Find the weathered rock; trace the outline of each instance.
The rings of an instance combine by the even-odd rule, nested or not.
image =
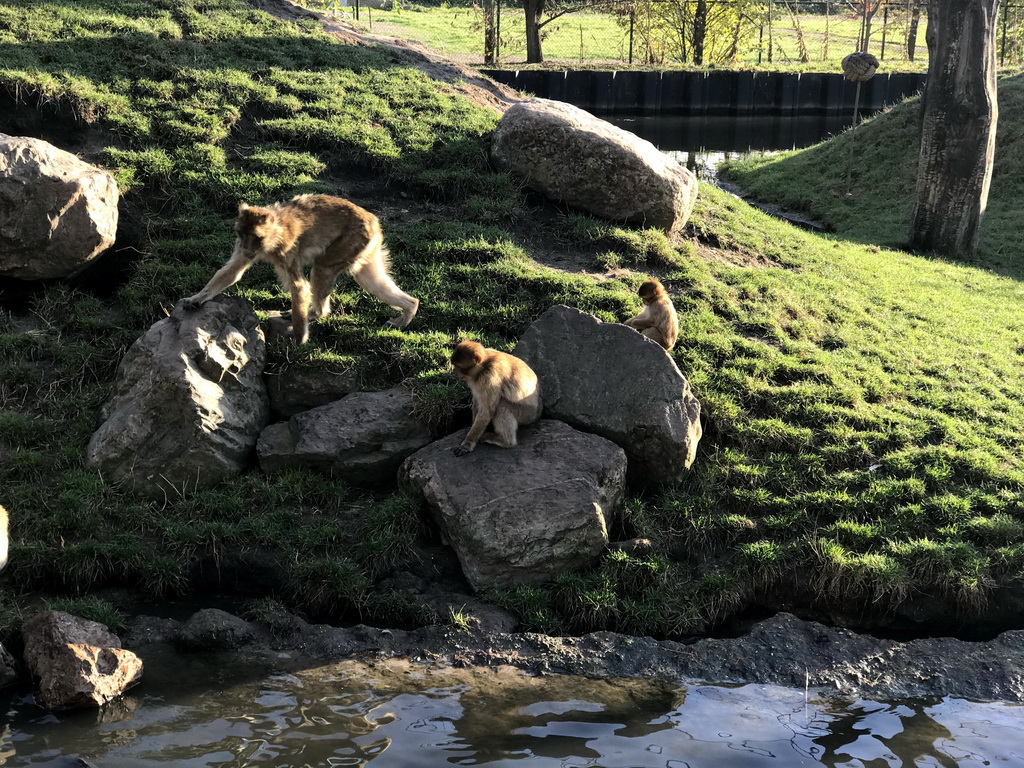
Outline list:
[[[249,464],[257,438],[269,418],[268,400],[261,376],[266,356],[264,339],[249,303],[237,298],[220,296],[191,312],[179,305],[170,316],[154,324],[128,351],[118,369],[115,394],[102,411],[103,422],[90,440],[86,462],[114,482],[122,482],[140,493],[159,497],[165,493],[212,485],[240,473]]]
[[[602,322],[591,315],[561,305],[550,308],[528,328],[513,353],[528,363],[538,375],[545,406],[545,417],[561,420],[579,429],[606,437],[624,449],[629,460],[629,481],[654,486],[675,483],[694,460],[696,448],[702,433],[699,403],[679,369],[662,348],[624,325]]]
[[[424,496],[458,557],[467,580],[475,590],[543,582],[592,563],[606,547],[609,519],[623,496],[626,462],[620,448],[600,437],[581,433],[560,422],[544,420],[519,431],[519,445],[511,450],[481,444],[469,455],[457,458],[453,452],[465,436],[465,431],[451,435],[411,455],[399,470],[401,488]]]
[[[67,277],[79,271],[114,242],[117,230],[119,193],[116,182],[111,175],[42,140],[0,134],[0,276],[31,280]]]
[[[8,686],[17,682],[19,675],[18,665],[16,659],[0,644],[0,688]]]
[[[193,614],[178,630],[175,636],[175,641],[179,647],[189,650],[230,650],[252,645],[261,641],[260,634],[252,624],[240,618],[219,609],[203,609]]]
[[[398,467],[405,458],[431,441],[431,432],[425,423],[413,413],[415,403],[412,393],[402,386],[385,391],[352,393],[332,403],[297,414],[286,423],[271,425],[260,435],[257,448],[261,470],[272,472],[292,467],[311,466],[338,477],[359,482],[376,482],[393,480]]]
[[[351,370],[336,372],[293,366],[273,374],[265,373],[264,378],[272,412],[285,419],[302,412],[334,402],[358,389],[359,383],[357,374]]]
[[[38,685],[36,700],[41,706],[54,710],[101,706],[118,696],[141,679],[143,668],[142,661],[132,652],[121,648],[120,640],[103,625],[57,611],[46,611],[31,617],[23,626],[22,631],[25,647],[23,660]]]
[[[649,142],[564,102],[535,98],[512,105],[499,122],[493,135],[490,152],[495,164],[521,178],[530,186],[551,198],[608,220],[661,228],[672,233],[684,226],[692,212],[698,189],[696,176]]]

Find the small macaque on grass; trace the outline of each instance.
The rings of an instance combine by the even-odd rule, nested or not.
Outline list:
[[[638,331],[646,337],[658,343],[667,350],[671,350],[678,338],[678,321],[674,307],[663,286],[658,280],[651,279],[646,281],[639,287],[638,294],[646,305],[641,313],[625,321],[624,324]]]
[[[251,206],[241,202],[235,226],[236,240],[232,256],[199,293],[184,300],[186,307],[194,308],[208,301],[239,280],[256,260],[271,263],[282,284],[291,294],[291,334],[297,343],[308,341],[309,322],[330,313],[330,297],[340,272],[346,271],[371,295],[403,313],[388,322],[398,328],[405,328],[418,312],[419,300],[403,292],[388,274],[388,255],[378,217],[349,201],[327,195],[307,194],[267,207]],[[309,280],[305,274],[306,265],[311,266]]]
[[[454,451],[458,457],[474,450],[478,441],[489,443],[506,448],[516,446],[518,426],[531,424],[541,416],[542,403],[536,374],[525,362],[509,354],[487,348],[476,342],[463,341],[456,346],[451,356],[453,375],[468,385],[472,394],[473,422],[465,439]],[[486,432],[488,425],[493,429]]]

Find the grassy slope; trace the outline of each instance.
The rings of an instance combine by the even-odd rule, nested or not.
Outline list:
[[[1021,450],[1023,422],[1020,283],[992,273],[802,233],[710,188],[703,188],[688,241],[674,248],[659,233],[617,229],[577,215],[548,222],[528,211],[515,185],[483,164],[486,136],[496,119],[377,50],[337,45],[312,28],[280,23],[236,0],[87,0],[74,3],[0,2],[0,84],[26,97],[72,105],[110,140],[101,158],[119,174],[131,211],[147,220],[148,241],[127,282],[109,297],[58,285],[36,294],[29,312],[0,312],[0,499],[15,516],[12,564],[1,600],[10,626],[28,591],[56,578],[74,592],[112,581],[162,596],[187,588],[190,569],[202,553],[260,549],[277,555],[287,574],[283,599],[330,615],[415,623],[429,618],[415,602],[372,586],[396,567],[407,567],[423,525],[407,500],[351,488],[313,473],[250,474],[234,484],[154,506],[132,499],[83,467],[84,449],[125,348],[178,299],[200,287],[231,248],[231,221],[238,198],[262,203],[307,190],[336,190],[352,173],[382,178],[406,195],[414,215],[386,225],[400,285],[423,300],[423,313],[408,333],[380,327],[390,311],[344,282],[336,293],[347,313],[316,324],[309,345],[272,347],[271,366],[357,367],[372,386],[407,380],[419,391],[423,410],[442,424],[466,396],[444,373],[446,349],[466,333],[506,350],[549,305],[563,301],[612,321],[635,311],[639,273],[606,282],[543,268],[530,257],[519,220],[536,220],[545,246],[591,253],[598,264],[648,264],[676,295],[682,336],[674,357],[690,378],[710,420],[694,469],[679,490],[630,502],[617,533],[654,538],[659,553],[638,561],[618,552],[591,573],[569,575],[550,587],[494,595],[536,629],[559,631],[607,627],[641,633],[691,632],[753,600],[883,611],[921,590],[932,593],[965,616],[984,608],[994,585],[1019,582],[1024,568]],[[235,290],[264,311],[288,306],[270,271],[255,269]]]
[[[906,242],[916,179],[920,101],[914,98],[871,119],[854,132],[848,132],[810,148],[767,156],[755,156],[727,164],[722,171],[756,198],[779,203],[810,214],[845,238],[897,247]],[[979,252],[979,264],[1019,277],[1024,273],[1024,263],[1019,254],[1020,201],[1024,193],[1024,75],[1014,75],[999,79],[999,120],[994,174]]]

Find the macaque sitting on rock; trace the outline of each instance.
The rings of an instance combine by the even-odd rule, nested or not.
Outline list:
[[[541,416],[542,404],[536,373],[525,362],[509,354],[487,348],[476,342],[463,341],[456,346],[451,356],[453,375],[468,385],[472,393],[473,422],[464,442],[454,450],[458,457],[474,450],[479,440],[506,448],[516,446],[518,426],[532,424]],[[490,424],[493,431],[484,432]]]
[[[661,283],[654,278],[646,281],[639,287],[638,294],[646,305],[641,313],[623,323],[638,331],[644,336],[657,342],[667,350],[671,350],[678,338],[678,321],[674,307]]]

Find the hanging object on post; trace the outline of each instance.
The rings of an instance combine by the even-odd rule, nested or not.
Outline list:
[[[844,57],[841,64],[845,79],[856,82],[864,82],[874,76],[879,66],[879,60],[873,54],[863,51],[857,51]]]

